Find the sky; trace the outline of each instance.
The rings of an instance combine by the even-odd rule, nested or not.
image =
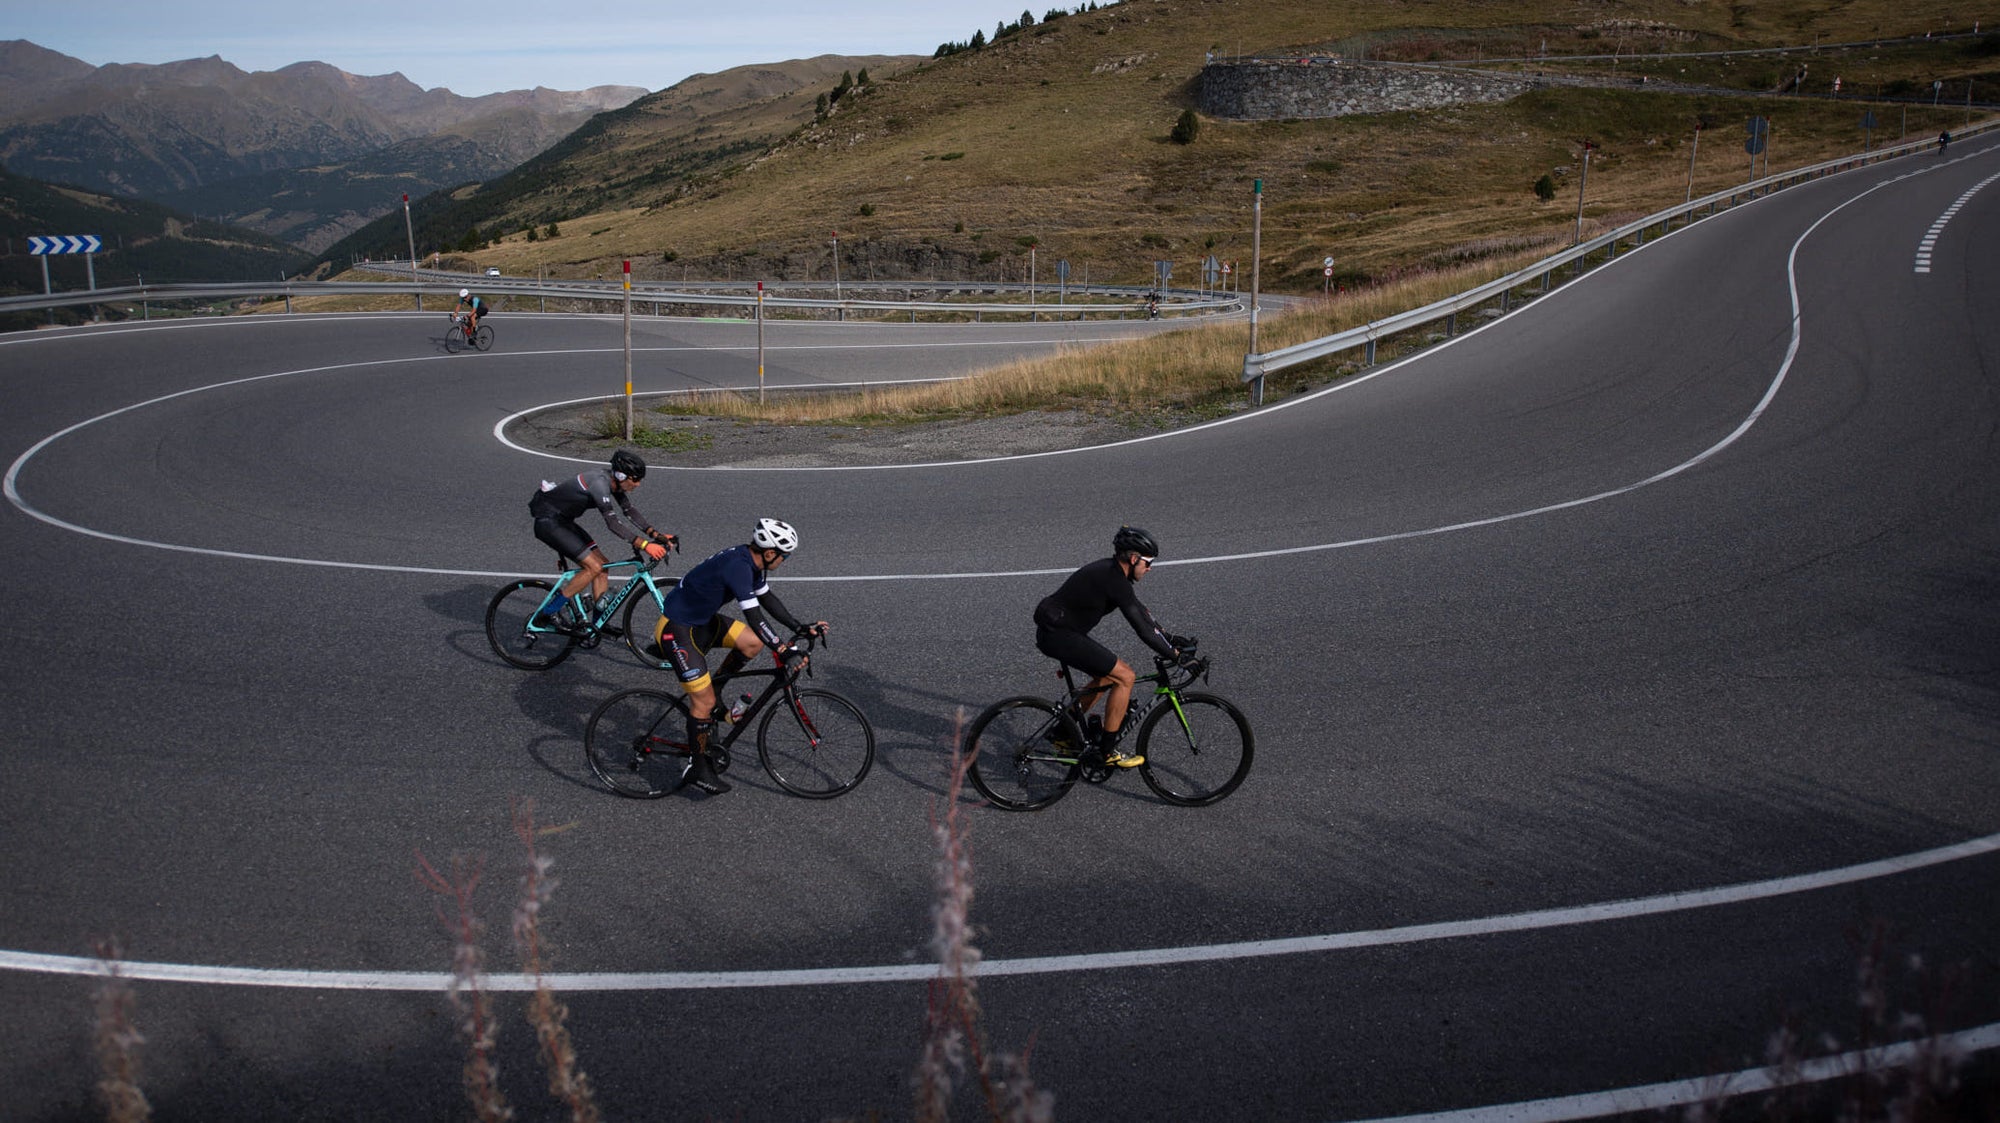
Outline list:
[[[694,74],[820,55],[931,54],[944,42],[962,42],[1031,11],[1037,20],[1055,6],[1074,11],[1078,0],[1038,0],[1039,8],[1014,0],[766,0],[696,3],[677,0],[471,0],[459,3],[322,0],[277,4],[262,0],[0,0],[0,39],[23,39],[92,64],[165,62],[216,55],[246,71],[274,70],[294,62],[319,61],[364,77],[398,72],[425,89],[444,87],[466,97],[541,86],[568,91],[613,84],[662,90]]]

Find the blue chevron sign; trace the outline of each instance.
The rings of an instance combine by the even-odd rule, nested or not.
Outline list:
[[[82,253],[93,254],[101,250],[101,240],[98,236],[87,235],[83,236],[32,236],[28,238],[31,255],[70,254]]]

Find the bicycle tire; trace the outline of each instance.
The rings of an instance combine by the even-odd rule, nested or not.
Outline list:
[[[643,585],[633,590],[628,596],[622,615],[626,646],[641,663],[653,669],[668,669],[672,666],[663,655],[656,657],[647,653],[646,647],[654,643],[655,635],[661,616],[660,605]],[[678,584],[678,578],[655,578],[655,582],[664,590]]]
[[[1246,718],[1230,701],[1206,692],[1181,694],[1179,712],[1169,701],[1161,701],[1143,720],[1137,734],[1137,748],[1145,759],[1139,770],[1145,783],[1165,801],[1182,806],[1202,806],[1220,801],[1238,788],[1250,770],[1254,755],[1254,737]]]
[[[448,317],[448,326],[443,339],[443,343],[447,352],[455,354],[466,346],[466,341],[462,327],[456,317]]]
[[[1075,759],[1084,743],[1083,731],[1053,701],[1021,695],[995,703],[976,717],[966,734],[966,750],[971,759],[969,774],[975,788],[993,805],[1011,811],[1029,811],[1043,809],[1065,796],[1080,775],[1081,760]]]
[[[756,732],[759,761],[778,786],[793,794],[807,799],[831,799],[853,790],[863,781],[871,768],[875,753],[875,737],[871,724],[855,704],[835,692],[819,689],[798,689],[788,698],[780,698],[767,708]]]
[[[655,690],[635,689],[615,693],[596,708],[588,719],[584,741],[586,762],[597,779],[615,794],[636,799],[658,799],[684,786],[690,757],[686,737],[686,698]]]
[[[555,587],[549,580],[525,579],[503,587],[489,602],[484,621],[487,637],[495,653],[507,663],[520,669],[537,671],[549,669],[566,659],[574,650],[578,642],[575,636],[537,625],[531,629],[530,622]]]
[[[491,326],[483,323],[477,328],[472,340],[472,344],[478,351],[483,352],[490,350],[494,338]]]

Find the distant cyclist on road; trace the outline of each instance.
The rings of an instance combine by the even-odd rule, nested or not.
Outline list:
[[[676,536],[658,531],[635,509],[627,495],[639,486],[647,470],[646,461],[630,449],[621,449],[612,455],[608,468],[590,469],[560,482],[544,481],[529,503],[536,538],[579,567],[576,575],[559,589],[542,611],[546,621],[560,620],[559,612],[587,588],[598,598],[606,592],[610,581],[603,570],[609,561],[575,520],[587,510],[595,506],[611,531],[656,561],[678,546]]]
[[[692,756],[686,779],[708,794],[722,794],[732,787],[720,777],[708,752],[715,725],[716,678],[727,679],[768,647],[781,665],[791,658],[805,659],[772,626],[773,619],[791,631],[823,635],[829,629],[826,620],[802,626],[770,590],[768,575],[798,548],[798,534],[789,524],[772,518],[759,518],[749,542],[722,550],[691,568],[667,597],[657,639],[689,699],[687,729]],[[712,678],[703,650],[727,645],[732,649]],[[722,615],[720,610],[733,600],[745,618],[740,621]]]
[[[470,293],[469,289],[462,288],[459,292],[458,310],[468,318],[465,333],[467,340],[471,340],[478,327],[478,321],[487,312],[488,308],[483,298]]]
[[[1166,633],[1137,598],[1134,587],[1151,568],[1159,552],[1157,543],[1145,530],[1124,525],[1113,537],[1113,556],[1083,565],[1035,607],[1036,647],[1042,653],[1093,677],[1081,694],[1079,719],[1093,708],[1100,697],[1105,700],[1101,728],[1094,738],[1109,765],[1124,768],[1144,763],[1142,755],[1123,753],[1118,747],[1136,674],[1132,667],[1088,634],[1113,608],[1121,611],[1137,635],[1161,656],[1184,664],[1192,659],[1193,638]]]

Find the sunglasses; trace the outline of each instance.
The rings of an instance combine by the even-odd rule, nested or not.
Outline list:
[[[1136,560],[1150,569],[1153,566],[1156,558],[1139,555]]]

